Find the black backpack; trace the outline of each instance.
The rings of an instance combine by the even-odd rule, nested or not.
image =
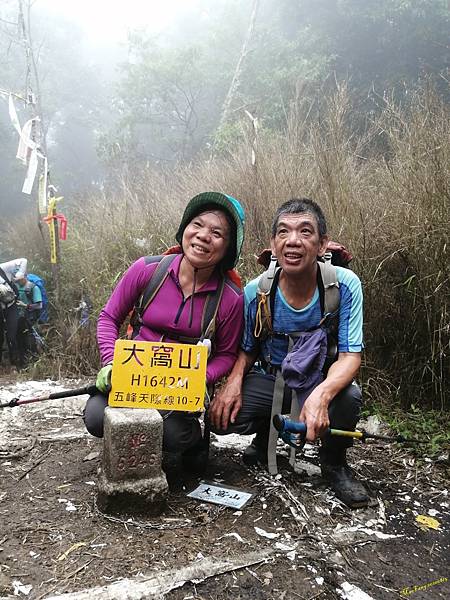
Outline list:
[[[130,320],[130,324],[133,329],[131,337],[133,338],[137,335],[142,324],[142,317],[145,311],[160,289],[168,275],[168,269],[178,254],[169,254],[149,258],[154,262],[159,262],[146,288],[139,298],[134,307]],[[195,338],[184,336],[176,336],[177,341],[184,343],[190,343],[194,344],[204,339],[210,339],[213,343],[216,327],[216,319],[218,310],[227,278],[223,276],[219,285],[216,290],[209,292],[203,311],[200,338]],[[171,332],[171,338],[176,337]],[[165,332],[161,332],[163,338]]]

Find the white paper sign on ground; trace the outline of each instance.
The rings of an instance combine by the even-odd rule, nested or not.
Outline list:
[[[222,505],[233,508],[238,509],[242,508],[251,498],[252,494],[237,489],[224,486],[219,486],[205,482],[201,482],[198,487],[188,494],[188,497],[194,498],[205,502],[209,502]]]

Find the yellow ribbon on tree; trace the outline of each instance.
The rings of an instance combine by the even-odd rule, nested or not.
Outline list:
[[[57,258],[56,235],[55,218],[54,218],[56,211],[56,203],[64,198],[62,197],[50,197],[48,203],[48,211],[47,215],[44,219],[47,223],[49,227],[50,249],[50,260],[51,264],[57,264]]]

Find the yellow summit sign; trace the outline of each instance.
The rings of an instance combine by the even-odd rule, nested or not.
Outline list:
[[[146,342],[131,340],[116,340],[112,369],[112,388],[109,394],[108,405],[115,407],[138,408],[153,408],[165,410],[200,411],[204,409],[204,399],[206,383],[207,350],[206,346],[161,342]]]

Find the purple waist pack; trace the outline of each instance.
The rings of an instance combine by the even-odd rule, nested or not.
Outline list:
[[[290,388],[296,391],[298,401],[301,406],[313,389],[319,385],[323,380],[323,375],[322,370],[325,362],[327,351],[327,334],[321,327],[312,331],[302,332],[297,339],[292,349],[286,356],[281,365],[281,371],[286,384]]]

